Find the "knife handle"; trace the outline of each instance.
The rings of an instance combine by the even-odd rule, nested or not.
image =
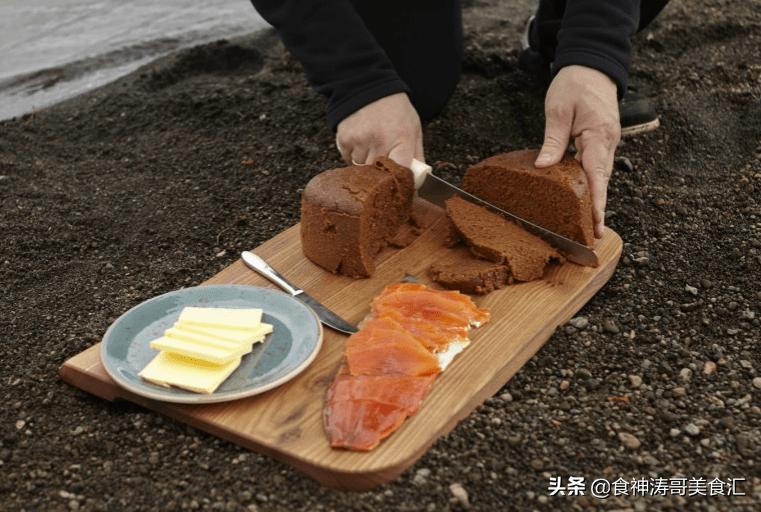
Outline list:
[[[418,160],[413,158],[410,168],[413,174],[415,189],[416,190],[420,189],[426,178],[432,171],[432,167]]]
[[[246,265],[293,296],[303,293],[303,291],[295,286],[268,264],[267,262],[257,255],[249,251],[245,251],[240,255]]]

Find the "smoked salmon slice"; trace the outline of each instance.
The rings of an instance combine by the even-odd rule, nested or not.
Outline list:
[[[407,416],[403,410],[394,406],[370,400],[346,400],[329,402],[324,419],[324,424],[332,447],[339,448],[346,448],[359,451],[369,451],[376,447],[382,439],[388,436],[399,427]]]
[[[435,352],[444,351],[453,340],[467,340],[468,327],[457,325],[455,326],[426,320],[421,318],[407,317],[397,310],[392,308],[382,308],[378,313],[381,318],[390,318],[398,322],[401,326],[420,340],[430,352]]]
[[[436,376],[372,375],[352,376],[348,374],[342,374],[337,376],[329,391],[328,402],[336,402],[356,400],[370,400],[399,408],[409,415],[414,414],[433,383]]]
[[[418,376],[435,374],[440,371],[438,360],[419,340],[391,318],[377,318],[365,323],[362,329],[351,336],[347,342],[346,357],[350,375],[364,375],[397,374]]]
[[[328,392],[323,415],[324,426],[332,447],[363,451],[372,450],[385,438],[398,429],[407,417],[416,413],[441,369],[439,359],[450,361],[456,351],[447,356],[442,356],[454,342],[461,342],[458,350],[462,350],[462,342],[468,342],[468,330],[489,320],[488,310],[478,308],[468,296],[455,291],[438,291],[416,283],[400,283],[387,286],[371,303],[372,316],[361,325],[361,329],[347,339],[344,365],[336,376]]]

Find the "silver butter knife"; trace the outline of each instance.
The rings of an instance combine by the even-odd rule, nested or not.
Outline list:
[[[359,329],[344,320],[318,301],[290,282],[267,263],[267,262],[257,255],[248,251],[244,251],[241,255],[243,262],[250,268],[281,288],[292,296],[312,309],[316,314],[322,323],[338,331],[348,334],[356,333]]]
[[[467,200],[485,207],[515,222],[528,231],[542,238],[565,254],[569,260],[581,265],[595,267],[599,264],[597,254],[588,247],[497,207],[486,201],[457,187],[434,175],[430,166],[413,158],[411,167],[415,181],[415,187],[420,197],[442,208],[445,206],[444,201],[453,195],[458,195]]]

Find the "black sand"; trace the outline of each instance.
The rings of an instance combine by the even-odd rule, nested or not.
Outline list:
[[[202,46],[163,60],[102,89],[32,115],[0,124],[0,286],[0,398],[0,510],[433,510],[460,509],[448,486],[459,482],[468,493],[473,510],[565,509],[588,506],[624,509],[755,510],[761,499],[761,2],[675,1],[655,26],[638,39],[633,81],[656,100],[664,127],[653,133],[624,141],[619,151],[635,168],[616,171],[610,190],[608,222],[626,240],[625,255],[613,279],[569,325],[561,326],[545,347],[502,391],[465,420],[397,481],[370,493],[350,494],[324,489],[284,465],[124,403],[107,403],[63,384],[55,372],[65,360],[96,342],[114,318],[140,301],[170,290],[199,283],[235,260],[240,250],[253,247],[297,221],[300,189],[316,172],[340,163],[323,118],[323,101],[307,88],[298,65],[286,56],[273,36]],[[516,10],[488,1],[469,2],[465,15],[468,38],[464,78],[445,113],[425,128],[428,160],[451,162],[441,173],[457,180],[469,164],[497,152],[539,145],[542,132],[542,92],[516,68],[516,40],[531,3],[526,0]],[[549,476],[632,479],[646,477],[744,478],[742,498],[694,497],[546,498]]]

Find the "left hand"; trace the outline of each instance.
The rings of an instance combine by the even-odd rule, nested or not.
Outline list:
[[[563,68],[557,73],[546,94],[545,103],[546,126],[543,146],[535,163],[536,167],[546,167],[556,164],[563,158],[572,136],[577,150],[576,158],[580,161],[587,175],[592,201],[596,237],[601,239],[604,229],[604,214],[607,196],[607,188],[613,167],[615,151],[620,138],[620,125],[616,84],[605,74],[592,68],[576,65],[571,65]]]

